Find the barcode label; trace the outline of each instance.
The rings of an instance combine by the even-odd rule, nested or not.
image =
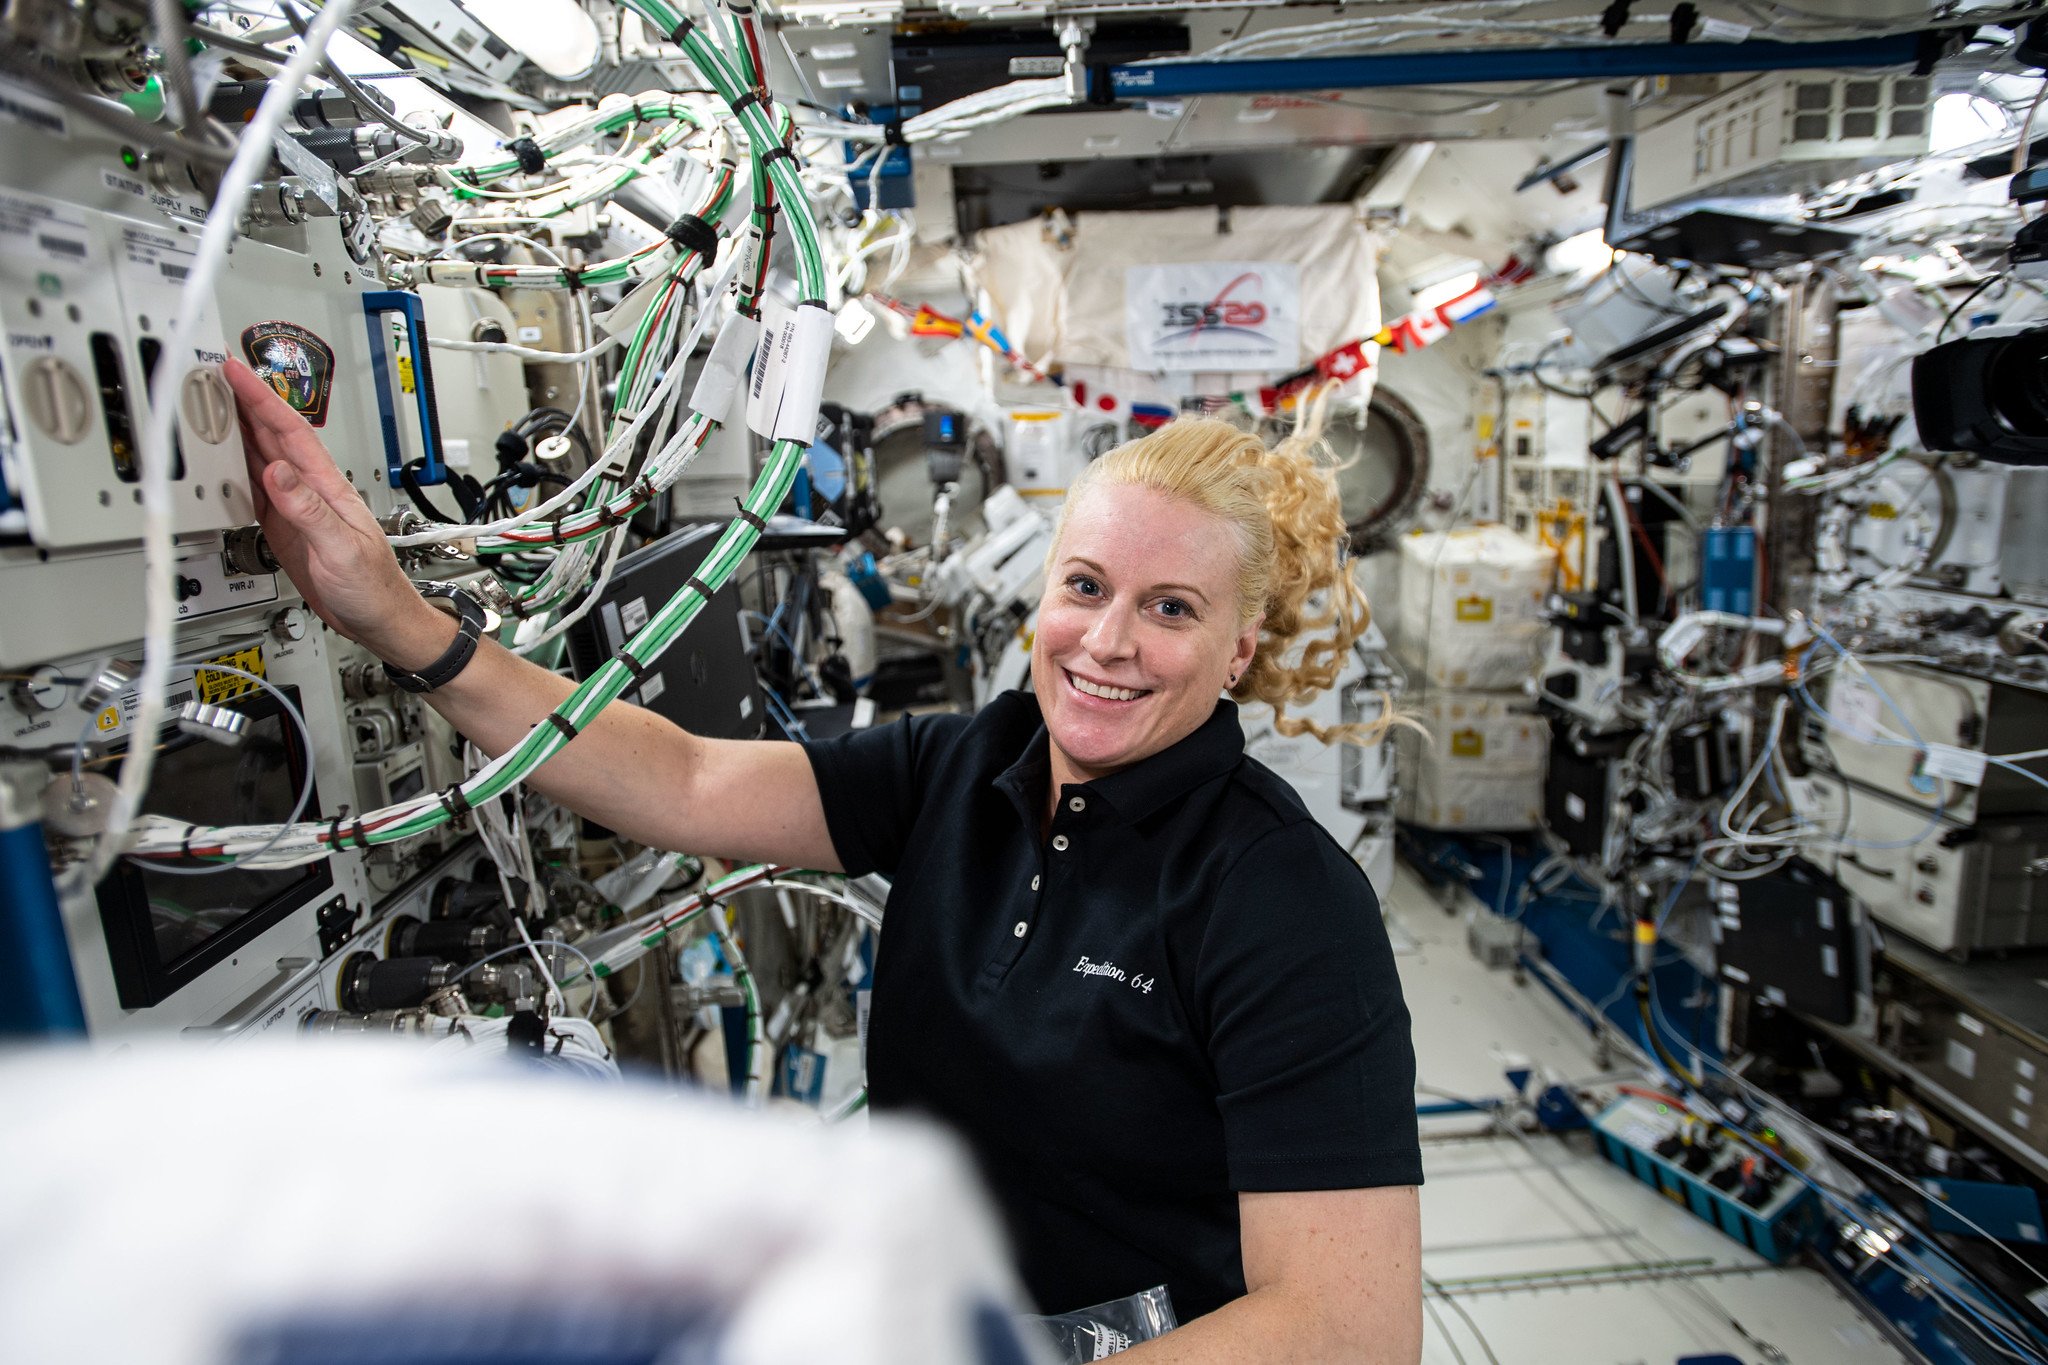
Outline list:
[[[79,242],[38,233],[37,243],[46,251],[82,260],[88,253],[86,246]]]
[[[170,262],[159,262],[159,270],[163,276],[174,281],[183,281],[189,273],[187,266]]]

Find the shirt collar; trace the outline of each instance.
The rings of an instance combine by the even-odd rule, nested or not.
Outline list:
[[[1082,792],[1106,803],[1127,824],[1141,821],[1175,798],[1235,769],[1244,757],[1244,740],[1236,703],[1220,698],[1213,712],[1197,730],[1162,751],[1094,782],[1073,785],[1065,789]],[[1034,694],[1019,691],[997,699],[990,706],[1014,707],[1016,715],[1006,718],[1021,731],[1030,722],[1029,737],[1015,762],[996,779],[1029,827],[1036,829],[1043,812],[1050,780],[1050,739]]]

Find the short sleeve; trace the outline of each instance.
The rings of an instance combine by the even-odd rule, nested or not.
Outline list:
[[[856,730],[832,739],[806,742],[803,746],[817,782],[828,829],[843,869],[853,877],[875,872],[893,876],[923,804],[923,796],[940,757],[965,727],[967,717],[937,714],[905,717],[882,726]]]
[[[1360,868],[1313,822],[1299,822],[1267,834],[1242,854],[1220,884],[1197,968],[1197,994],[1217,1082],[1231,1187],[1240,1192],[1336,1189],[1419,1184],[1422,1176],[1414,1096],[1415,1066],[1408,1014],[1375,894]]]

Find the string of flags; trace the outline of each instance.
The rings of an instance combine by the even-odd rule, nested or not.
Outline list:
[[[869,296],[894,312],[909,319],[909,331],[912,336],[971,340],[989,348],[1013,367],[1042,380],[1051,378],[1031,364],[1016,351],[999,327],[978,309],[972,310],[966,319],[956,319],[922,303],[912,306],[878,293]]]
[[[1349,381],[1373,366],[1373,355],[1365,349],[1370,345],[1389,348],[1403,354],[1423,349],[1447,336],[1453,329],[1494,309],[1498,305],[1488,280],[1480,282],[1443,303],[1427,309],[1416,309],[1383,326],[1375,336],[1353,340],[1323,355],[1310,366],[1258,391],[1257,398],[1261,408],[1271,412],[1310,388],[1324,383]]]
[[[1230,400],[1268,412],[1277,411],[1309,388],[1348,381],[1372,368],[1375,353],[1367,347],[1389,348],[1400,354],[1418,351],[1436,343],[1455,329],[1497,307],[1493,286],[1517,284],[1534,272],[1513,257],[1501,269],[1453,297],[1431,307],[1415,309],[1381,327],[1374,336],[1357,338],[1324,354],[1312,364],[1254,392],[1232,393]],[[1176,415],[1176,405],[1117,397],[1093,390],[1086,379],[1044,373],[1018,354],[1000,328],[976,308],[963,320],[945,314],[925,303],[913,305],[875,292],[868,296],[908,321],[911,336],[969,340],[985,346],[1022,373],[1064,387],[1084,411],[1100,406],[1104,414],[1147,427],[1162,425]]]

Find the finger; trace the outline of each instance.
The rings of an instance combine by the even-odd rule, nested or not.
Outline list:
[[[261,476],[264,491],[274,512],[280,514],[291,529],[317,543],[349,535],[350,529],[325,497],[302,478],[291,463],[277,460],[266,467]]]
[[[242,421],[253,434],[258,452],[268,461],[289,460],[303,480],[331,501],[357,496],[335,464],[330,453],[304,419],[268,383],[240,361],[230,357],[223,370],[236,396]]]
[[[249,487],[256,517],[261,522],[268,518],[271,506],[264,484],[264,470],[269,463],[259,450],[257,440],[246,420],[241,420],[238,412],[238,423],[241,433]]]

